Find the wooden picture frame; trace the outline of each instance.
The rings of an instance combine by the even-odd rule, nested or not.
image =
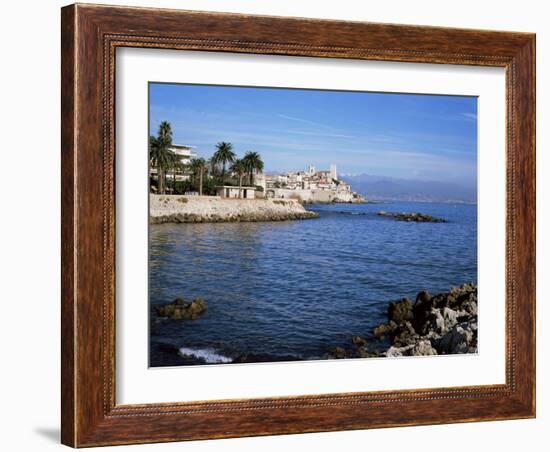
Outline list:
[[[534,34],[275,17],[75,4],[62,8],[62,440],[64,444],[76,447],[311,432],[525,418],[535,417],[535,38]],[[115,404],[115,95],[115,51],[119,46],[282,55],[504,67],[506,71],[506,383],[501,385],[318,395],[312,396],[135,405]]]

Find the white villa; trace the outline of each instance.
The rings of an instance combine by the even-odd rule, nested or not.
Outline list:
[[[173,145],[168,149],[173,152],[180,157],[180,162],[184,165],[188,165],[192,159],[197,158],[196,152],[194,151],[195,147],[193,146],[177,144],[171,144]],[[176,181],[184,181],[189,180],[190,176],[184,172],[180,169],[175,172]],[[174,180],[174,171],[169,171],[166,175],[167,180]],[[151,176],[157,177],[157,170],[155,167],[151,167],[150,170]]]
[[[198,157],[194,151],[195,147],[186,145],[174,144],[169,149],[180,157],[180,162],[184,165],[190,164],[191,160]],[[189,180],[190,176],[182,171],[176,171],[176,181],[182,181]],[[173,178],[173,173],[171,176],[170,174],[166,176],[169,178]]]
[[[174,144],[169,149],[176,154],[181,157],[181,162],[184,164],[189,164],[192,159],[197,158],[197,154],[194,151],[195,147],[194,146]]]

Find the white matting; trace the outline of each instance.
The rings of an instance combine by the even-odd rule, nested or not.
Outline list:
[[[205,400],[453,386],[505,383],[505,293],[504,289],[505,233],[505,82],[503,69],[459,66],[414,64],[273,56],[246,55],[142,49],[117,49],[117,147],[116,151],[117,197],[117,333],[116,337],[117,363],[117,404]],[[149,81],[283,87],[468,95],[479,96],[478,114],[479,126],[478,170],[479,204],[478,224],[479,292],[479,354],[440,357],[315,361],[287,363],[241,364],[149,369],[147,363],[148,348],[147,231],[148,222],[147,201],[148,147],[147,86]]]

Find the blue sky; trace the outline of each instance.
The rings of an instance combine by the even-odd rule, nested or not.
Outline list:
[[[266,171],[284,171],[305,169],[310,163],[322,170],[336,163],[340,174],[367,174],[412,179],[426,179],[460,183],[465,186],[476,184],[477,132],[477,98],[471,97],[263,88],[254,88],[151,83],[150,88],[150,134],[156,134],[159,123],[165,120],[171,123],[175,143],[196,146],[199,156],[210,158],[218,141],[230,141],[239,157],[249,150],[258,151],[264,160]]]

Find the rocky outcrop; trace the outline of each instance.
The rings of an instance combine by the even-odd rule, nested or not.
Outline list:
[[[352,337],[349,349],[337,347],[328,353],[334,358],[384,357],[436,355],[477,352],[477,284],[466,284],[460,287],[452,288],[447,292],[432,296],[426,291],[418,292],[414,305],[408,297],[389,303],[387,313],[388,322],[375,327],[370,340],[356,336]]]
[[[446,220],[439,218],[434,217],[430,215],[419,213],[399,213],[391,212],[382,211],[378,212],[378,216],[388,217],[394,219],[398,221],[415,222],[421,222],[442,223],[446,222]]]
[[[154,195],[150,196],[150,220],[151,224],[172,223],[206,223],[229,222],[254,222],[300,220],[319,217],[317,213],[306,210],[301,203],[296,200],[290,199],[279,200],[263,199],[224,199],[213,196]]]
[[[198,318],[207,308],[207,304],[203,299],[199,298],[194,299],[192,302],[185,302],[182,298],[177,298],[171,303],[154,308],[156,313],[159,317],[167,317],[173,320],[180,320],[187,319],[189,320]]]

